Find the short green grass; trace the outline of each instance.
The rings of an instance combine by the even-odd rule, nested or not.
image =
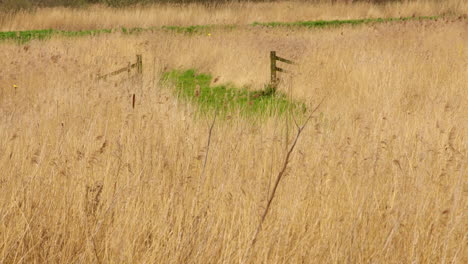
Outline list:
[[[124,34],[135,34],[150,31],[158,30],[160,29],[155,27],[147,28],[127,28],[123,27],[119,29],[104,29],[92,30],[70,31],[66,31],[50,29],[42,30],[16,31],[0,32],[0,40],[12,40],[16,41],[21,44],[28,42],[33,39],[42,40],[50,39],[53,36],[77,37],[88,36],[93,36],[103,34],[109,34],[115,32],[120,32]]]
[[[24,31],[18,31],[0,32],[0,40],[14,39],[20,42],[26,42],[32,39],[44,39],[53,34],[54,30],[50,29],[48,30],[44,30]]]
[[[0,40],[13,40],[21,44],[28,42],[34,39],[40,40],[44,40],[49,39],[53,36],[80,37],[83,36],[97,35],[105,33],[112,33],[113,31],[109,29],[92,30],[74,31],[65,31],[50,29],[44,30],[17,31],[0,32]]]
[[[211,32],[215,30],[223,30],[223,31],[236,29],[238,27],[235,25],[195,25],[193,26],[163,26],[162,29],[168,31],[172,31],[177,33],[190,34],[206,34]]]
[[[207,33],[215,27],[214,25],[196,25],[192,26],[185,26],[187,27],[181,26],[163,26],[162,29],[168,31],[170,31],[178,33],[195,34],[196,33]]]
[[[435,16],[424,16],[422,17],[413,17],[391,18],[384,18],[366,19],[344,20],[332,20],[324,21],[326,20],[310,21],[286,22],[268,22],[264,23],[258,22],[253,22],[252,26],[279,27],[305,27],[309,28],[332,27],[336,27],[344,25],[357,25],[375,23],[380,23],[401,21],[416,20],[433,20],[439,18]]]
[[[34,39],[43,40],[51,38],[53,36],[59,36],[74,37],[96,35],[107,33],[118,32],[125,34],[135,34],[143,32],[152,32],[162,30],[185,34],[207,34],[215,30],[232,30],[241,26],[233,25],[195,25],[193,26],[166,26],[160,27],[138,28],[104,29],[91,30],[73,31],[66,31],[50,29],[40,30],[18,31],[0,32],[0,40],[14,40],[21,44]],[[260,22],[255,22],[249,26],[282,27],[305,27],[309,28],[334,27],[345,25],[356,25],[374,23],[381,23],[398,21],[417,20],[433,20],[439,18],[435,16],[426,16],[424,17],[383,18],[369,19],[343,20],[335,20],[325,21],[321,20],[317,21],[302,21],[286,23],[284,22],[268,22],[264,23]]]
[[[198,105],[201,112],[203,113],[214,110],[222,115],[227,115],[233,113],[239,113],[243,116],[263,116],[280,115],[292,111],[306,112],[304,104],[297,102],[293,102],[280,92],[276,92],[267,85],[265,89],[257,91],[250,90],[246,87],[238,88],[231,84],[212,85],[212,75],[202,73],[198,74],[194,69],[188,70],[174,70],[164,73],[162,78],[163,82],[172,84],[175,88],[174,91],[178,97]]]
[[[90,36],[103,34],[107,34],[115,32],[120,32],[124,34],[136,34],[144,32],[152,32],[160,30],[171,31],[176,33],[193,34],[204,34],[208,33],[215,28],[230,29],[235,28],[232,26],[198,25],[200,26],[186,26],[188,27],[174,26],[153,27],[145,28],[127,28],[123,27],[119,29],[103,29],[93,30],[71,31],[66,31],[50,29],[40,30],[18,31],[14,31],[0,32],[0,40],[13,40],[21,44],[28,42],[34,39],[41,40],[47,40],[54,36],[76,37],[85,36]]]

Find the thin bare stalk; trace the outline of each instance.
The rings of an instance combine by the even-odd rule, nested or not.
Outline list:
[[[197,206],[201,189],[204,184],[205,180],[206,169],[207,161],[209,156],[209,152],[211,143],[212,134],[214,126],[216,121],[217,115],[217,111],[216,111],[211,124],[209,127],[208,139],[207,141],[205,157],[204,159],[202,171],[200,175],[197,190],[194,201],[192,205],[191,212],[191,216],[193,216],[196,205]]]
[[[313,110],[302,126],[299,126],[296,120],[293,118],[295,124],[297,128],[296,136],[285,157],[282,168],[278,174],[271,193],[268,200],[267,205],[263,213],[259,223],[256,230],[254,234],[250,245],[242,262],[242,263],[246,263],[250,257],[250,253],[252,249],[256,243],[259,234],[262,229],[263,224],[269,212],[278,187],[282,179],[285,174],[287,168],[290,161],[290,157],[296,146],[299,138],[304,129],[312,117],[312,116],[319,108],[325,99],[325,96],[322,100]]]
[[[213,128],[215,124],[217,116],[217,111],[216,111],[212,122],[209,129],[208,139],[207,144],[204,162],[202,172],[200,178],[200,182],[199,189],[204,184],[206,167],[207,162],[208,158],[211,141],[212,134]]]

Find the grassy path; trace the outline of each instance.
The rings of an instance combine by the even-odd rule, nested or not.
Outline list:
[[[0,32],[0,41],[5,40],[13,40],[19,43],[24,43],[34,39],[43,40],[51,38],[53,36],[77,37],[84,36],[91,36],[103,34],[109,34],[115,32],[120,32],[126,34],[132,34],[144,32],[165,31],[170,31],[178,33],[193,34],[202,34],[214,29],[234,29],[243,27],[244,26],[230,25],[197,25],[184,27],[180,26],[169,26],[142,28],[131,28],[87,30],[77,31],[66,31],[50,29],[42,30],[14,31]],[[434,20],[439,17],[433,16],[430,17],[426,16],[424,17],[383,18],[369,19],[341,20],[328,20],[288,22],[270,22],[266,23],[256,22],[246,26],[251,27],[300,27],[313,28],[334,27],[346,25],[356,25],[382,23],[407,21],[414,20]]]

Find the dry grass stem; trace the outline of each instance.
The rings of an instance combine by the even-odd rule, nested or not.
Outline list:
[[[297,128],[297,133],[292,144],[289,149],[284,159],[282,167],[277,176],[271,192],[269,195],[267,203],[254,234],[250,245],[247,250],[245,257],[242,263],[244,263],[248,260],[250,256],[250,252],[254,247],[257,241],[258,236],[262,228],[264,222],[269,211],[274,198],[278,187],[281,180],[285,174],[287,168],[290,161],[291,155],[295,148],[299,138],[304,129],[309,122],[313,115],[319,108],[325,99],[325,96],[320,103],[313,109],[309,116],[304,123],[300,126],[294,118],[294,121]]]

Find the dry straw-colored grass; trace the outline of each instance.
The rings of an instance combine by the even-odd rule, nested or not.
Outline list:
[[[241,25],[255,22],[267,22],[278,21],[289,22],[301,20],[324,20],[393,17],[452,15],[468,15],[468,2],[464,0],[420,0],[393,2],[378,5],[364,2],[349,4],[350,1],[342,1],[318,0],[316,1],[291,1],[271,3],[233,3],[219,6],[210,6],[194,4],[190,5],[158,5],[120,9],[115,9],[96,6],[92,8],[78,9],[56,8],[46,8],[33,12],[24,11],[13,14],[0,14],[0,30],[24,30],[52,28],[66,30],[75,30],[105,28],[132,27],[146,27],[170,25],[181,26],[212,24],[234,24]]]
[[[229,81],[259,87],[268,80],[268,51],[274,49],[282,56],[298,61],[298,66],[290,66],[294,73],[279,88],[313,107],[327,94],[327,100],[302,134],[249,259],[253,263],[467,263],[467,195],[468,34],[467,20],[414,22],[319,30],[265,29],[259,28],[212,32],[211,36],[188,36],[160,32],[129,36],[116,34],[73,39],[59,38],[22,45],[0,43],[0,263],[240,263],[250,244],[273,184],[295,132],[294,125],[285,118],[275,117],[255,123],[236,116],[215,122],[204,178],[196,200],[206,149],[210,120],[195,117],[196,109],[176,100],[169,90],[158,83],[162,70],[174,68],[196,68],[220,76],[220,82]],[[91,77],[126,65],[138,52],[144,55],[143,81],[125,75],[98,82]],[[137,100],[133,110],[131,96],[134,92]]]

